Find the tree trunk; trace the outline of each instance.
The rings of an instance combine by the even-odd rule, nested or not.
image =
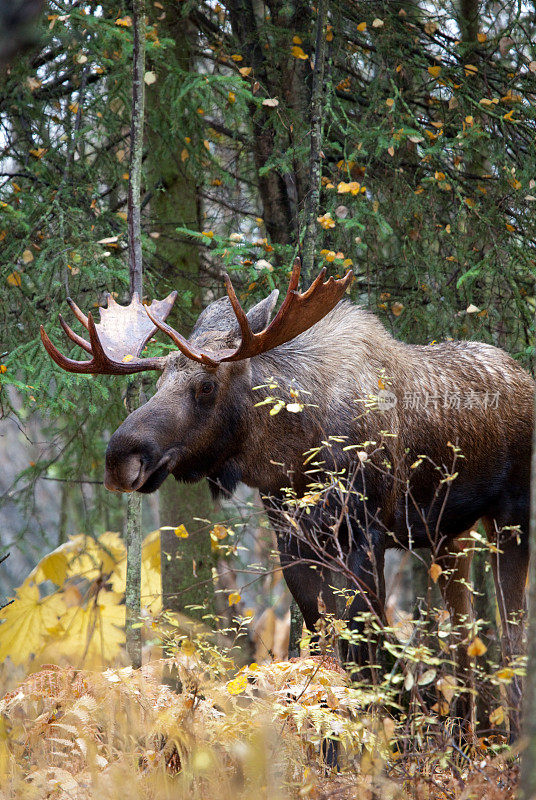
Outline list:
[[[191,322],[176,318],[178,314],[190,311],[181,302],[181,295],[185,292],[193,293],[193,305],[201,309],[203,298],[199,287],[200,267],[199,253],[196,246],[175,235],[175,228],[182,225],[192,228],[198,227],[199,205],[194,179],[186,172],[187,166],[179,159],[184,143],[184,135],[170,136],[168,121],[169,107],[166,94],[160,90],[148,93],[148,110],[149,118],[147,166],[150,185],[154,192],[151,201],[151,230],[161,234],[156,241],[155,264],[152,273],[157,275],[157,297],[175,288],[179,293],[173,324],[179,329],[186,330]],[[195,521],[194,517],[212,518],[214,507],[206,481],[195,485],[179,484],[170,476],[159,491],[160,525],[175,528],[183,524],[189,534],[189,538],[178,538],[171,530],[162,530],[161,536],[163,607],[172,611],[182,611],[189,605],[200,606],[196,611],[187,611],[188,615],[200,617],[213,610],[214,591],[212,580],[213,561],[210,536],[206,525]],[[189,31],[180,11],[168,8],[166,20],[161,23],[161,32],[176,42],[170,57],[185,71],[190,68]],[[159,83],[163,83],[165,75],[160,75]]]

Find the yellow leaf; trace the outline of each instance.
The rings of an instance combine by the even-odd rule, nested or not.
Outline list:
[[[111,662],[119,655],[121,646],[125,640],[124,626],[125,620],[125,607],[121,602],[122,594],[101,589],[95,601],[90,601],[86,607],[76,606],[68,609],[59,622],[59,637],[55,637],[51,647],[56,657],[61,654],[78,663],[89,667]]]
[[[221,540],[227,537],[229,530],[224,526],[220,524],[215,524],[211,532],[211,535],[214,535],[217,539]]]
[[[465,202],[468,207],[471,208],[475,207],[476,203],[474,199],[467,197],[466,199],[465,197]]]
[[[196,650],[194,643],[191,640],[185,639],[181,642],[181,651],[185,656],[191,656],[195,654]]]
[[[208,150],[210,151],[210,143],[209,141],[205,139],[203,142],[204,147]]]
[[[301,45],[302,44],[302,40],[298,35],[294,35],[292,39],[293,44],[297,45]]]
[[[440,75],[441,71],[441,67],[437,65],[433,66],[429,66],[427,70],[430,75],[435,78],[436,78]]]
[[[506,229],[510,232],[514,232],[516,227],[509,223],[506,223],[505,225]]]
[[[429,574],[433,582],[436,583],[443,572],[442,566],[435,562],[430,565]]]
[[[498,725],[502,724],[505,718],[505,715],[503,706],[499,706],[493,710],[489,716],[489,720],[492,725]]]
[[[71,537],[64,547],[69,559],[69,572],[68,577],[79,575],[90,581],[100,577],[102,573],[114,573],[120,564],[125,558],[126,550],[123,542],[117,533],[111,532],[106,532],[97,539],[82,534]]]
[[[35,149],[29,150],[30,155],[38,159],[42,157],[46,152],[46,148],[37,148]]]
[[[514,676],[514,670],[508,667],[503,667],[496,673],[496,677],[500,680],[507,682],[511,682]]]
[[[326,41],[330,42],[333,41],[333,37],[334,37],[332,26],[328,26],[326,34]]]
[[[305,60],[309,57],[308,56],[303,50],[300,46],[294,45],[291,50],[291,53],[293,57],[298,59]]]
[[[367,28],[367,24],[366,22],[362,22],[356,25],[357,29],[360,32],[364,32]]]
[[[391,310],[394,316],[397,317],[401,315],[404,309],[404,305],[400,302],[396,302],[391,305]]]
[[[487,648],[479,637],[475,637],[471,644],[467,648],[467,652],[470,657],[477,657],[483,655],[487,652]]]
[[[335,227],[336,223],[332,218],[330,213],[327,212],[323,215],[317,217],[317,220],[323,229],[330,229]]]
[[[25,265],[26,264],[31,263],[34,259],[33,252],[29,249],[25,249],[22,255],[22,259]]]
[[[38,584],[47,580],[51,581],[59,587],[63,585],[68,575],[69,560],[64,547],[62,546],[44,557],[30,574],[27,579],[33,581]]]
[[[188,538],[189,536],[188,532],[183,524],[181,524],[181,525],[175,528],[174,529],[174,534],[179,538]]]
[[[26,583],[16,591],[16,596],[13,602],[0,611],[0,662],[10,657],[14,664],[22,664],[28,661],[31,655],[39,653],[43,647],[47,633],[56,626],[59,618],[66,609],[61,593],[54,593],[41,600],[39,596],[39,590],[35,584]]]
[[[484,43],[487,39],[487,35],[484,33],[479,32],[477,35],[477,39],[479,43]]]
[[[243,60],[243,56],[239,54],[233,54],[232,56],[231,54],[231,59],[236,62],[239,62]]]
[[[181,160],[182,162],[186,161],[189,157],[189,153],[187,149],[186,148],[182,148],[184,149],[181,152]]]
[[[231,104],[234,104],[236,101],[236,96],[234,92],[230,91],[229,91],[228,95],[228,99]]]
[[[466,76],[472,76],[476,75],[478,71],[478,67],[474,65],[470,64],[466,64],[464,67],[464,71]]]
[[[5,374],[7,370],[7,369],[6,365],[2,364],[0,364],[0,374]]]
[[[240,694],[247,688],[248,682],[246,675],[239,675],[234,679],[228,682],[227,687],[228,692],[232,695],[236,695]]]
[[[389,108],[393,107],[394,103],[394,99],[392,98],[387,98],[385,102],[386,102],[386,104]]]
[[[130,16],[125,16],[127,17],[116,19],[115,24],[115,25],[125,27],[131,27],[132,25],[132,20]]]
[[[79,103],[78,102],[74,102],[74,103],[69,104],[68,109],[74,114],[76,114],[77,113],[79,108]]]
[[[251,73],[253,68],[249,67],[241,67],[243,68],[239,68],[239,73],[244,77],[248,77]]]
[[[8,275],[6,279],[8,285],[14,287],[21,287],[21,276],[18,271],[14,271]]]
[[[122,362],[127,363],[133,360],[134,356],[130,354],[126,354],[122,359]]]
[[[228,600],[229,606],[232,606],[238,603],[241,599],[241,595],[237,592],[233,592],[229,594]]]

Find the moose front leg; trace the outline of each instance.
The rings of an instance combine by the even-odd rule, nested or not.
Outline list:
[[[292,534],[280,533],[277,537],[281,565],[286,583],[303,616],[306,627],[313,632],[321,615],[320,606],[325,607],[325,613],[335,615],[337,611],[336,599],[332,587],[334,582],[332,574],[327,565],[322,563],[317,552],[303,541],[299,541]]]
[[[348,611],[349,626],[353,635],[346,658],[354,679],[360,678],[374,682],[378,671],[372,668],[376,664],[378,647],[377,634],[373,633],[367,619],[375,618],[380,623],[384,621],[385,592],[384,567],[384,553],[385,549],[384,536],[377,530],[369,530],[358,534],[359,543],[354,542],[346,560],[350,578],[349,585],[356,591]]]

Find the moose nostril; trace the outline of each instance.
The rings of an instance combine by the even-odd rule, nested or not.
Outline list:
[[[104,484],[107,489],[113,491],[128,492],[135,491],[143,481],[144,467],[142,457],[138,454],[134,454],[111,466],[107,462],[105,470]]]

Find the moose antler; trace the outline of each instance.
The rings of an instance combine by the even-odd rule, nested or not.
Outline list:
[[[240,305],[228,274],[224,275],[227,293],[239,325],[241,333],[241,342],[236,350],[226,349],[213,353],[203,351],[190,343],[169,325],[160,321],[146,308],[148,316],[155,325],[170,336],[181,352],[189,358],[204,364],[215,367],[222,362],[241,360],[266,352],[293,339],[311,327],[330,312],[342,298],[353,277],[353,271],[349,270],[343,278],[336,280],[331,277],[324,283],[326,271],[324,267],[309,289],[302,294],[297,291],[301,267],[300,259],[296,257],[286,296],[277,314],[268,327],[259,333],[254,333],[251,329],[247,316]]]
[[[134,293],[131,303],[127,306],[120,306],[109,293],[107,297],[107,308],[99,308],[101,321],[95,325],[91,312],[86,316],[69,297],[67,300],[75,316],[89,332],[89,342],[72,330],[60,314],[59,319],[63,329],[69,338],[93,356],[90,361],[77,361],[63,355],[52,343],[42,325],[40,330],[43,344],[51,358],[63,369],[73,373],[94,374],[129,374],[149,370],[163,370],[166,357],[152,357],[143,359],[138,357],[146,344],[170,313],[177,295],[175,291],[162,300],[153,300],[149,307],[154,316],[149,317],[146,312],[146,307],[140,302],[138,294]]]

